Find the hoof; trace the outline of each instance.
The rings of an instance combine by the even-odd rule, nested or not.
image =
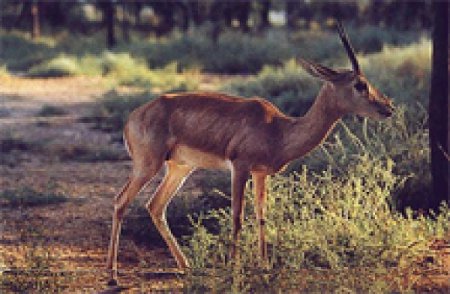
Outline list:
[[[107,286],[117,286],[118,284],[117,280],[115,279],[110,279],[107,284]]]

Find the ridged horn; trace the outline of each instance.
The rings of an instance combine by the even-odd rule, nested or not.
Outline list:
[[[356,73],[360,73],[360,68],[353,48],[343,27],[341,22],[337,20],[337,27],[340,38],[347,52],[349,58],[352,64],[353,70]]]

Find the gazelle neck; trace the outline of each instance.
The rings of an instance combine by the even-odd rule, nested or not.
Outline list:
[[[319,145],[329,134],[334,127],[336,123],[346,112],[338,105],[338,101],[334,92],[334,86],[330,83],[325,83],[308,112],[304,116],[294,119],[286,129],[283,138],[283,152],[281,152],[283,162],[286,163],[297,158],[301,157]]]

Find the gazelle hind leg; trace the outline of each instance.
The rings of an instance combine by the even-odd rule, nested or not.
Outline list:
[[[166,162],[166,174],[163,180],[148,202],[146,206],[155,226],[166,243],[173,257],[175,258],[179,268],[184,269],[190,267],[187,259],[181,250],[167,223],[165,214],[167,206],[173,196],[193,169],[191,166],[177,164],[176,162],[170,160]]]
[[[117,259],[119,239],[121,227],[125,210],[128,205],[156,173],[161,168],[161,163],[156,163],[146,165],[142,163],[133,168],[133,172],[130,178],[124,186],[119,194],[115,197],[110,244],[109,246],[107,264],[107,270],[109,270],[109,285],[117,285]]]

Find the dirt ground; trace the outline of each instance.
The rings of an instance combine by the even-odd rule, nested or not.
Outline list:
[[[40,191],[50,190],[69,196],[69,200],[64,203],[25,208],[0,207],[0,278],[13,274],[8,269],[15,268],[19,272],[30,267],[30,255],[44,256],[53,272],[69,274],[55,283],[62,283],[66,293],[100,292],[106,290],[107,273],[104,269],[109,238],[114,195],[118,192],[125,181],[130,168],[130,160],[89,162],[79,162],[75,160],[55,160],[50,152],[25,151],[1,153],[0,176],[0,190],[14,190],[21,187],[27,187]],[[123,146],[119,143],[113,143],[109,134],[92,129],[89,124],[79,122],[78,118],[88,114],[94,103],[108,91],[102,80],[94,78],[29,79],[1,77],[0,82],[0,138],[21,138],[33,142],[44,142],[50,150],[73,145],[107,146],[125,154]],[[119,258],[120,282],[130,288],[123,293],[139,293],[157,290],[182,291],[182,280],[177,275],[174,262],[164,247],[149,248],[134,242],[129,238],[121,236]],[[440,289],[448,289],[448,269],[426,277],[425,282],[444,286]],[[35,115],[46,105],[56,106],[67,112],[62,116],[39,117]],[[450,266],[450,250],[446,242],[436,246],[444,267]],[[143,203],[161,179],[160,173],[135,201]],[[202,177],[202,173],[195,173],[183,189],[195,189],[195,177]],[[117,91],[133,91],[133,89],[121,88]],[[167,273],[161,274],[162,268]]]
[[[0,164],[0,190],[14,190],[25,187],[40,191],[50,190],[70,197],[69,201],[59,204],[22,208],[0,207],[1,232],[0,249],[0,271],[13,267],[21,270],[30,267],[27,257],[33,252],[48,256],[52,270],[69,272],[67,292],[90,292],[104,290],[107,278],[104,268],[109,238],[114,196],[125,182],[131,165],[129,160],[118,161],[80,162],[73,160],[56,160],[47,152],[26,151],[0,153],[4,164]],[[46,147],[50,149],[74,145],[107,146],[127,156],[121,143],[112,143],[110,134],[94,130],[88,124],[79,122],[78,118],[88,114],[94,103],[108,91],[101,79],[81,78],[37,79],[0,78],[0,139],[13,137],[33,142],[44,142]],[[182,285],[176,274],[163,275],[155,274],[163,268],[176,273],[175,264],[165,248],[149,248],[136,244],[130,239],[123,236],[120,241],[119,266],[122,273],[120,277],[122,283],[134,289],[125,292],[139,292],[145,289],[180,289]],[[38,117],[37,113],[45,106],[57,106],[67,112],[62,116]],[[144,203],[162,177],[159,173],[144,192],[138,196],[137,203]],[[133,91],[133,89],[122,88],[117,91]],[[188,189],[194,178],[184,189]]]

